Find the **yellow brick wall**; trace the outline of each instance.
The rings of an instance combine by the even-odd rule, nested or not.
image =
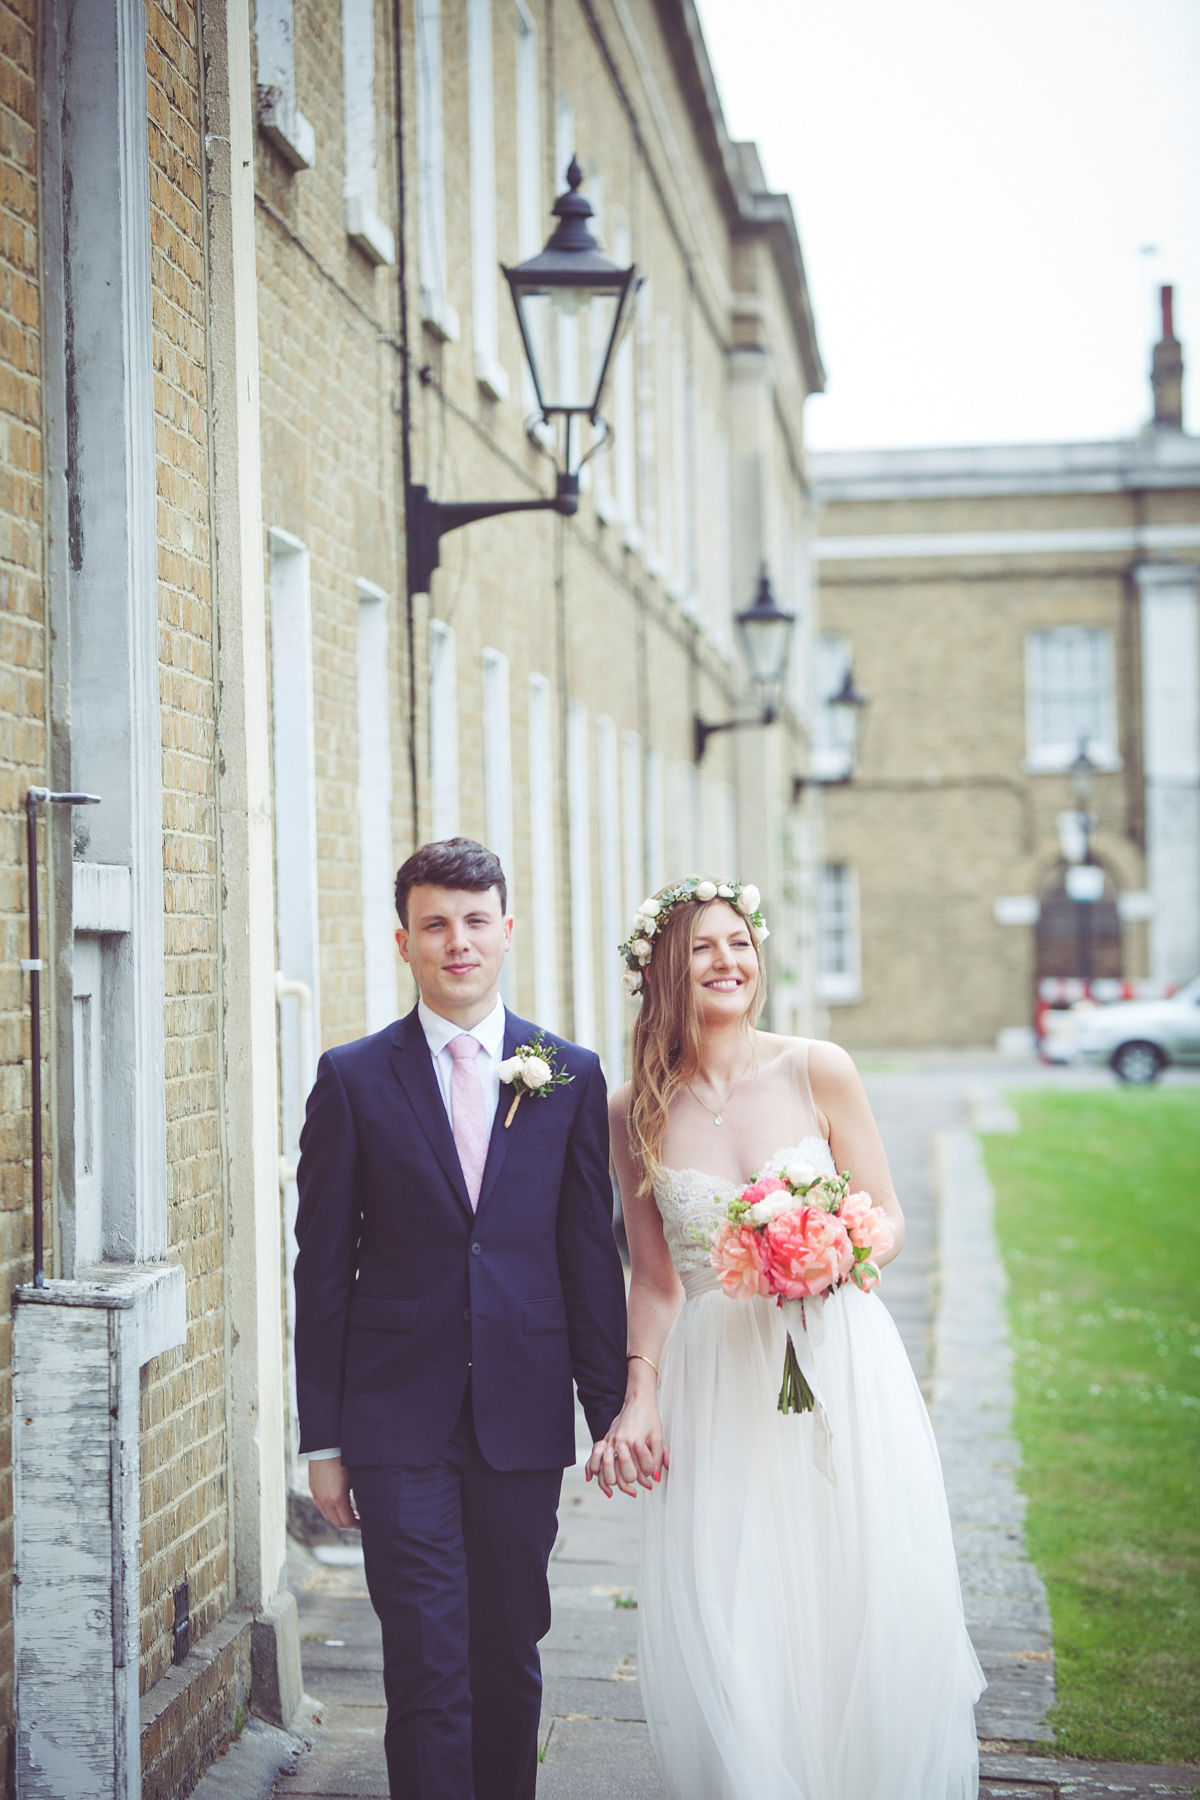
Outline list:
[[[11,1391],[11,1289],[30,1277],[30,1134],[28,982],[18,967],[27,952],[24,798],[28,786],[45,782],[46,760],[42,556],[40,336],[38,269],[36,38],[35,0],[0,0],[0,1290],[5,1298],[0,1310],[0,1781],[9,1791],[9,1732],[13,1722]],[[43,1044],[48,1043],[48,1012],[43,1008]],[[48,1112],[42,1141],[50,1144]]]
[[[173,1587],[188,1577],[193,1631],[200,1636],[229,1606],[225,1390],[224,1219],[220,1160],[213,623],[210,564],[201,122],[196,8],[186,0],[152,0],[147,9],[147,38],[161,714],[162,718],[168,1253],[187,1273],[187,1344],[153,1361],[141,1373],[142,1685],[148,1688],[169,1666]]]

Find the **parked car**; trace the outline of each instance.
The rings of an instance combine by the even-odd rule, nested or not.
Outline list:
[[[1200,976],[1168,999],[1120,1002],[1094,1008],[1080,1018],[1072,1047],[1078,1060],[1109,1065],[1121,1081],[1133,1084],[1153,1083],[1169,1064],[1200,1064]]]

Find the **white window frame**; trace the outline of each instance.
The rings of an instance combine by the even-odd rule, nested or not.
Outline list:
[[[343,36],[343,82],[345,141],[345,175],[344,192],[346,232],[352,241],[374,266],[393,265],[396,255],[394,234],[379,218],[376,154],[375,28],[375,0],[342,0]]]
[[[573,992],[573,1038],[588,1048],[597,1049],[592,901],[592,874],[588,712],[582,701],[569,701],[567,727],[568,820]]]
[[[624,909],[626,925],[631,923],[646,892],[644,885],[643,795],[645,780],[640,737],[636,731],[627,730],[622,733],[622,765]]]
[[[312,168],[315,161],[315,130],[297,108],[294,51],[294,20],[292,0],[258,0],[255,10],[255,30],[257,57],[258,117],[262,133],[280,153],[293,171]]]
[[[103,967],[99,934],[75,932],[73,952],[73,1046],[74,1068],[74,1259],[76,1268],[100,1262],[103,1255],[104,1223],[103,1192],[104,1107],[103,1102]]]
[[[534,671],[529,677],[529,783],[532,903],[529,909],[536,1017],[548,1030],[558,1031],[560,1015],[557,926],[557,878],[554,803],[554,737],[551,686],[547,677]]]
[[[1081,737],[1085,737],[1088,756],[1098,767],[1114,771],[1123,765],[1117,749],[1115,687],[1115,668],[1112,631],[1105,627],[1066,625],[1029,632],[1026,637],[1026,770],[1033,773],[1061,772],[1069,768],[1079,755]],[[1044,711],[1048,704],[1047,662],[1056,650],[1061,654],[1068,653],[1072,644],[1082,650],[1086,639],[1097,656],[1100,672],[1091,692],[1097,703],[1091,721],[1097,728],[1092,732],[1053,736],[1046,728]]]
[[[513,797],[508,656],[488,646],[482,651],[485,816],[488,848],[499,858],[506,878],[509,914],[515,913],[513,862]],[[500,993],[506,1004],[515,1005],[515,949],[510,947],[501,968]]]
[[[358,723],[361,893],[362,903],[364,1014],[367,1034],[381,1030],[395,1019],[397,1008],[394,893],[387,597],[381,589],[361,578],[358,582]]]
[[[491,400],[504,401],[509,393],[508,376],[499,358],[499,274],[497,244],[492,0],[467,0],[467,54],[473,337],[476,381]]]
[[[861,1000],[861,932],[857,868],[849,863],[824,863],[818,871],[817,931],[817,996],[829,1005],[852,1004]],[[830,910],[827,904],[829,885],[827,878],[835,869],[841,873],[844,903],[839,909],[836,923],[845,944],[845,955],[837,959],[846,966],[837,969],[827,968],[827,951],[832,925]]]
[[[431,619],[429,623],[429,740],[431,812],[431,835],[435,842],[457,835],[459,827],[459,772],[456,656],[454,630],[443,621]]]
[[[648,748],[645,760],[645,809],[646,875],[649,895],[656,893],[666,884],[664,830],[664,782],[662,753],[654,748]],[[634,909],[641,901],[639,896]]]
[[[458,316],[448,299],[444,137],[442,88],[443,74],[441,23],[441,0],[415,0],[417,179],[419,272],[422,322],[444,341],[457,341],[460,327]]]

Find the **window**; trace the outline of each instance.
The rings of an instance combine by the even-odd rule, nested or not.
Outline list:
[[[549,680],[537,672],[529,676],[529,785],[531,844],[531,873],[533,904],[530,909],[536,1016],[549,1031],[559,1030],[559,1007],[554,808],[552,706]]]
[[[389,716],[386,597],[381,590],[361,579],[358,584],[358,723],[364,1002],[366,1032],[381,1030],[396,1017],[394,878],[391,807],[391,762]]]
[[[395,262],[395,236],[379,219],[377,189],[374,30],[374,0],[342,0],[345,134],[345,210],[347,235],[375,266]]]
[[[103,1066],[101,938],[97,935],[76,932],[73,953],[75,1184],[75,1268],[99,1262],[103,1254],[103,1226],[101,1148],[103,1140],[101,1078]]]
[[[257,46],[258,113],[261,132],[282,155],[293,170],[311,168],[315,160],[315,134],[312,125],[296,108],[294,52],[294,24],[292,0],[260,0],[255,10],[255,31]]]
[[[498,270],[496,223],[492,0],[468,0],[467,23],[468,105],[472,263],[472,301],[475,372],[479,384],[492,399],[503,400],[508,394],[508,377],[499,361]]]
[[[459,320],[447,297],[444,149],[442,105],[442,57],[440,0],[416,0],[416,97],[419,266],[422,320],[443,340],[458,340]]]
[[[625,995],[619,959],[609,951],[626,936],[622,926],[621,881],[621,850],[617,729],[611,718],[601,717],[598,721],[600,776],[600,842],[603,919],[606,1078],[611,1089],[623,1079]]]
[[[646,872],[648,893],[655,894],[666,882],[664,855],[664,827],[663,768],[661,753],[651,748],[646,755]],[[640,895],[634,905],[634,912],[642,897]]]
[[[827,781],[845,780],[852,772],[857,728],[854,715],[846,708],[833,708],[827,702],[840,691],[851,666],[852,652],[848,639],[833,635],[821,635],[815,646],[815,686],[811,746],[811,771],[815,779]]]
[[[1027,714],[1027,766],[1033,771],[1053,771],[1068,768],[1085,744],[1090,758],[1101,767],[1119,767],[1116,743],[1112,637],[1107,629],[1072,626],[1029,633],[1026,642]]]
[[[625,545],[635,551],[641,543],[637,528],[637,450],[635,425],[634,348],[630,335],[626,330],[617,349],[612,374],[615,480],[615,509],[623,527]],[[631,261],[631,240],[627,217],[621,209],[613,208],[613,258],[620,266],[627,267]]]
[[[536,254],[542,248],[541,143],[539,110],[538,43],[535,22],[524,0],[517,0],[516,139],[517,210],[519,259],[524,260]],[[521,356],[523,406],[526,414],[536,409],[536,396],[528,364]]]
[[[513,912],[513,823],[508,658],[499,651],[488,648],[483,651],[483,724],[486,825],[488,846],[499,859],[504,870],[509,890],[509,911]],[[500,984],[502,997],[509,1005],[515,1002],[514,952],[511,948],[503,963]]]
[[[570,701],[567,724],[569,857],[571,893],[572,961],[574,1000],[573,1037],[588,1048],[596,1048],[596,1037],[591,887],[592,876],[587,709],[579,701]]]
[[[432,838],[437,841],[456,835],[458,831],[459,790],[456,674],[454,631],[441,621],[431,619],[429,627],[430,681],[429,702],[431,813]]]
[[[818,896],[818,995],[831,1004],[855,1002],[861,998],[860,953],[856,872],[849,864],[823,864],[819,873]]]

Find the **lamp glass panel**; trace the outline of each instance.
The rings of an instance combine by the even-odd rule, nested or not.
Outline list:
[[[785,669],[789,638],[793,621],[788,618],[769,618],[741,619],[738,626],[745,657],[753,680],[759,683],[779,682]]]
[[[610,286],[575,285],[516,290],[543,403],[548,411],[567,409],[590,410],[594,407],[620,300],[620,289]]]

